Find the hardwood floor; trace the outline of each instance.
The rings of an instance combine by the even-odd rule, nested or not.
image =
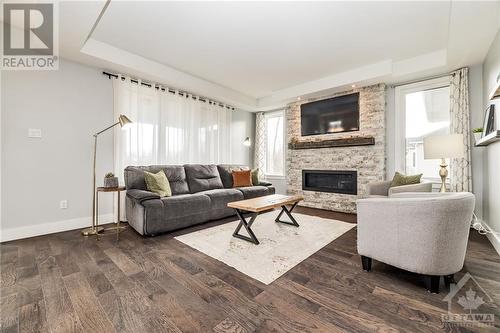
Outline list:
[[[372,273],[362,272],[359,257],[356,252],[356,228],[338,238],[267,286],[175,240],[173,236],[236,219],[225,219],[171,234],[145,239],[129,228],[117,238],[113,235],[102,236],[98,239],[81,237],[78,230],[5,243],[1,244],[1,332],[273,332],[441,332],[498,331],[500,315],[500,258],[484,236],[471,232],[465,267],[458,278],[469,271],[495,301],[491,308],[496,317],[496,328],[467,328],[445,325],[441,322],[441,314],[446,313],[447,303],[442,300],[447,291],[437,295],[426,293],[421,277],[374,261]],[[356,216],[298,207],[296,212],[354,222]]]

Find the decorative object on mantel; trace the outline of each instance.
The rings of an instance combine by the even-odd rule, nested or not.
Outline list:
[[[107,188],[117,188],[118,186],[118,177],[117,177],[113,174],[115,173],[109,172],[105,175],[104,180],[104,187]]]
[[[474,136],[475,142],[476,143],[482,138],[483,130],[483,128],[474,128],[472,131]]]
[[[92,209],[92,224],[90,228],[87,228],[81,231],[83,236],[96,235],[104,230],[103,228],[98,226],[96,218],[97,211],[96,192],[96,164],[97,142],[98,135],[118,125],[123,129],[127,128],[133,122],[124,115],[120,115],[118,118],[118,121],[111,125],[98,132],[93,135],[94,139],[93,156],[93,184],[92,188],[93,192]]]
[[[289,149],[316,149],[320,148],[343,147],[356,146],[375,145],[375,138],[371,136],[365,136],[363,137],[354,137],[333,139],[323,140],[305,141],[301,141],[294,138],[290,141],[288,145]]]
[[[441,182],[440,192],[446,192],[446,187],[445,185],[448,174],[447,166],[445,158],[464,158],[463,135],[461,134],[447,134],[449,135],[429,136],[424,138],[424,159],[441,159],[439,175],[441,178]]]

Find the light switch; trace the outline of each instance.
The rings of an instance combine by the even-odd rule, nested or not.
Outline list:
[[[28,137],[31,138],[41,138],[42,136],[42,130],[40,129],[33,128],[29,128],[28,131]]]

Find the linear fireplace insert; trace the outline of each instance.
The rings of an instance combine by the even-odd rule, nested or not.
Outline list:
[[[305,190],[323,192],[339,193],[344,194],[357,195],[357,171],[331,170],[302,170],[302,189]]]

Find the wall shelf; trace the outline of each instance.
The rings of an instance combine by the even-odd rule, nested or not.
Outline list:
[[[312,141],[306,141],[290,142],[288,145],[289,149],[315,149],[322,148],[343,147],[356,146],[375,145],[375,138],[371,136],[365,136],[363,137],[358,137],[344,138],[324,140]]]
[[[500,81],[498,81],[496,85],[490,93],[489,96],[490,101],[495,99],[500,98]]]
[[[488,146],[490,144],[497,141],[500,141],[500,130],[496,130],[491,133],[477,141],[475,144],[476,147]]]

